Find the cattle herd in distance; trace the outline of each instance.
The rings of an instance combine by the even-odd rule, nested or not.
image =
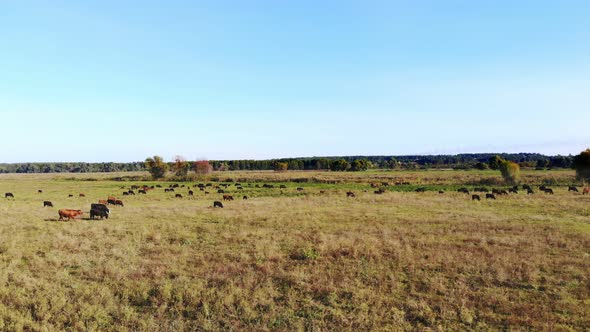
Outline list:
[[[511,194],[518,194],[520,190],[524,191],[528,195],[532,195],[536,193],[530,185],[525,184],[520,187],[516,186],[504,189],[480,187],[475,187],[471,190],[465,187],[457,189],[457,192],[469,195],[471,192],[471,201],[480,201],[484,193],[486,199],[496,200],[500,196],[507,196]],[[109,206],[115,206],[125,207],[123,201],[113,196],[109,196],[106,200],[99,199],[97,203],[91,203],[89,214],[91,221],[97,218],[104,219],[108,219],[110,214]],[[218,194],[222,194],[222,200],[228,202],[234,201],[234,196],[225,193],[230,185],[222,183],[217,185],[210,183],[206,184],[202,183],[193,185],[208,196],[211,192],[209,188],[215,189]],[[153,190],[161,189],[163,185],[147,186],[132,185],[129,189],[122,187],[120,189],[127,189],[121,193],[124,196],[132,196],[136,195],[136,189],[138,195],[146,195]],[[175,192],[185,188],[187,191],[187,197],[194,197],[194,191],[185,185],[171,184],[168,188],[164,188],[164,193],[175,193],[175,198],[185,198],[182,194]],[[59,209],[58,213],[60,221],[75,219],[85,213],[81,210],[77,209]],[[370,187],[379,189],[374,191],[374,194],[381,195],[387,192],[386,188],[390,184],[386,182],[380,183],[371,183]],[[546,194],[553,195],[555,190],[544,185],[540,185],[537,190]],[[274,189],[276,185],[266,184],[261,185],[248,183],[248,187]],[[223,202],[214,200],[212,208],[224,208]],[[575,186],[568,186],[568,192],[580,193],[580,190]],[[15,195],[11,192],[5,192],[4,198],[15,200]],[[346,191],[346,198],[356,198],[357,194],[352,191]],[[425,187],[419,187],[413,191],[417,193],[424,193],[429,190]],[[55,207],[51,201],[43,200],[43,207]],[[582,195],[590,194],[590,187],[584,187],[581,192]],[[240,183],[234,183],[235,188],[240,191],[244,189]],[[297,187],[295,191],[302,192],[305,190],[303,187]],[[401,182],[394,185],[411,185],[407,182]],[[287,189],[287,185],[279,185],[280,190]],[[79,193],[77,197],[86,197],[85,193]],[[318,194],[325,194],[326,190],[320,190]],[[438,194],[444,194],[445,190],[438,190]],[[43,190],[39,188],[38,193],[43,195]],[[242,200],[248,200],[248,196],[244,195]],[[68,197],[75,197],[69,193]]]

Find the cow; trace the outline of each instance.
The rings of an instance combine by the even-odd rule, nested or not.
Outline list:
[[[498,195],[508,195],[508,192],[505,190],[499,190],[498,193]]]
[[[99,200],[98,203],[99,204],[107,205],[108,204],[107,200]]]
[[[500,194],[500,190],[494,188],[493,190],[492,188],[492,194]]]
[[[182,194],[177,193],[175,196],[175,198],[183,198]]]
[[[546,190],[544,189],[548,188],[544,185],[540,186],[539,185],[539,190],[544,191]]]
[[[529,186],[531,185],[525,184],[523,185],[522,186],[523,190],[531,190],[533,189]]]
[[[568,188],[568,192],[572,191],[575,192],[579,192],[578,188],[574,186],[569,186]]]
[[[458,192],[465,193],[465,194],[469,194],[469,190],[466,188],[460,188],[456,191]]]
[[[166,188],[163,190],[166,192],[170,192],[170,189]]]
[[[214,201],[214,203],[213,207],[216,208],[216,207],[223,208],[223,204],[222,203],[218,201]]]
[[[229,195],[223,195],[223,200],[226,201],[232,201],[234,200],[233,196]]]
[[[40,190],[39,188],[38,193],[43,193],[43,190]]]
[[[139,190],[138,193],[141,194],[146,195],[147,193],[147,191],[145,190]]]
[[[194,196],[194,192],[191,190],[188,191],[188,196]]]
[[[585,187],[587,188],[584,188],[582,193],[583,195],[590,194],[590,187]]]
[[[117,200],[117,198],[112,196],[108,196],[107,200],[112,200],[113,201]]]
[[[121,193],[123,194],[121,195],[125,196],[129,196],[129,193],[126,191]]]
[[[79,193],[79,197],[86,197],[84,193]]]
[[[533,193],[535,192],[531,189],[527,189],[527,195],[535,194]]]
[[[509,193],[513,193],[518,194],[518,190],[513,188],[509,188],[508,191]]]
[[[82,210],[62,209],[61,208],[58,212],[60,218],[58,219],[60,220],[64,220],[64,218],[67,218],[69,222],[73,217],[75,219],[76,217],[81,215],[83,214]]]
[[[110,211],[106,205],[102,204],[91,204],[90,215],[90,219],[94,219],[96,217],[100,217],[101,219],[105,218],[108,219]]]
[[[385,192],[382,188],[376,191],[374,191],[374,193],[380,195],[384,193]]]
[[[549,194],[553,195],[554,193],[552,189],[550,188],[545,188],[544,192],[547,194]]]
[[[238,190],[243,190],[243,187],[242,186],[238,186],[237,189]]]
[[[211,193],[209,191],[205,191],[204,194],[207,195]]]
[[[130,188],[130,189],[134,190],[132,189],[137,189],[141,188],[137,185],[131,185]]]
[[[475,200],[480,201],[480,196],[475,194],[473,195],[472,196],[472,200]]]
[[[222,189],[220,189],[216,192],[220,194],[222,194],[226,192]]]
[[[496,198],[494,194],[487,193],[486,195],[486,199],[491,199],[495,200]]]
[[[178,184],[174,184],[173,183],[172,188],[177,188],[180,186]]]
[[[439,194],[443,194],[446,193],[442,190],[439,190],[438,192]]]
[[[8,192],[6,193],[5,194],[5,198],[10,198],[8,197],[14,198],[14,197],[13,193],[9,192]]]
[[[43,203],[43,207],[53,207],[53,205],[51,201],[44,201]]]
[[[347,197],[355,198],[356,196],[354,192],[349,191],[346,193]]]
[[[128,193],[130,195],[135,195],[135,192],[133,190],[129,190]]]
[[[370,184],[371,188],[378,188],[379,186],[380,185],[376,183],[372,183]]]
[[[243,200],[248,200],[248,196],[243,196]]]
[[[419,193],[423,193],[427,190],[426,189],[422,187],[420,188],[415,189],[415,192]]]
[[[325,194],[325,191],[324,190],[320,190],[319,194],[320,193],[321,194]]]
[[[382,182],[381,184],[384,186],[389,186],[389,183],[387,182]]]
[[[302,191],[305,189],[301,187],[299,187],[295,189],[298,191]]]
[[[114,205],[117,206],[125,207],[124,206],[124,205],[122,201],[117,199],[117,200],[114,201]]]
[[[68,197],[71,198],[73,197],[73,194],[69,194]]]
[[[158,188],[162,188],[163,187],[159,184],[158,184],[154,187]]]

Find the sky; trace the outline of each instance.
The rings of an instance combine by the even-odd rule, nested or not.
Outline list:
[[[157,154],[168,160],[179,154],[188,159],[257,159],[314,156],[441,154],[488,152],[535,152],[547,154],[576,154],[590,146],[590,1],[445,0],[399,1],[298,0],[294,1],[179,1],[113,1],[39,1],[0,1],[0,162],[49,162],[54,161],[119,162],[140,161]]]

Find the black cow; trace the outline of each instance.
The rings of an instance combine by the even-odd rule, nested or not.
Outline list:
[[[415,189],[415,192],[420,193],[422,193],[426,191],[426,189],[422,187],[420,188]]]
[[[128,191],[129,195],[135,195],[135,192],[132,190],[130,190]]]
[[[534,194],[534,191],[533,190],[529,188],[528,190],[527,188],[527,193],[528,195],[533,194]]]
[[[446,193],[442,190],[439,190],[438,192],[439,194],[443,194]]]
[[[43,207],[53,207],[53,206],[52,202],[48,201],[44,201],[43,203]]]
[[[347,194],[347,197],[352,197],[352,198],[356,197],[355,193],[350,191],[349,191],[345,194]]]
[[[138,193],[141,194],[146,195],[147,193],[147,191],[145,190],[139,190]]]
[[[494,194],[491,194],[487,193],[486,195],[486,199],[493,199],[495,200],[496,198]]]
[[[188,196],[193,196],[194,194],[195,193],[191,190],[188,191]]]
[[[508,192],[518,194],[518,190],[514,188],[510,188],[509,187]]]
[[[243,196],[243,200],[248,200],[248,196]]]
[[[465,193],[465,194],[469,194],[469,190],[466,188],[460,188],[456,191],[458,192]]]
[[[223,208],[223,204],[222,203],[218,201],[214,201],[214,203],[213,207],[216,208],[216,207]]]
[[[575,192],[579,192],[578,188],[574,186],[569,186],[568,188],[568,192],[572,191]]]
[[[305,189],[301,187],[299,187],[295,190],[299,191],[303,191]]]
[[[100,217],[101,219],[105,218],[108,219],[110,211],[106,205],[102,204],[91,204],[90,217],[90,219],[94,219],[96,217]]]
[[[222,189],[219,189],[217,192],[221,194],[225,193],[226,192]]]
[[[553,195],[554,193],[552,189],[550,188],[545,188],[544,192],[547,194],[549,194]]]
[[[180,194],[176,194],[175,197],[176,198],[182,198],[184,197]]]
[[[529,186],[531,185],[525,184],[523,185],[522,186],[523,190],[531,190],[533,189]]]
[[[476,194],[472,195],[472,200],[475,200],[480,201],[480,196],[478,195],[474,195]]]
[[[38,193],[43,193],[43,191],[42,190],[38,190]]]
[[[8,197],[14,198],[14,197],[13,193],[9,192],[8,192],[6,193],[5,194],[5,198],[10,198]]]
[[[127,196],[130,194],[126,191],[122,193],[123,196]]]

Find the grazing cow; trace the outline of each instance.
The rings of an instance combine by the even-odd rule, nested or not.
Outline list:
[[[44,201],[43,203],[43,207],[53,207],[53,205],[51,201]]]
[[[226,192],[222,189],[219,189],[217,192],[221,194],[225,193]]]
[[[185,187],[184,183],[182,186],[181,184],[181,188],[184,188]]]
[[[369,185],[373,188],[378,188],[379,186],[380,185],[376,183],[372,183]]]
[[[238,190],[243,190],[243,187],[242,186],[238,186],[237,189]]]
[[[58,219],[60,220],[64,220],[64,218],[67,218],[69,222],[73,217],[74,219],[78,216],[83,214],[82,210],[62,209],[61,208],[58,212],[60,218]]]
[[[582,193],[583,195],[590,194],[590,187],[585,187],[587,188],[584,188]]]
[[[5,194],[5,198],[10,198],[8,197],[14,198],[14,197],[13,193],[8,192],[6,193]]]
[[[439,190],[438,192],[439,194],[443,194],[446,193],[442,190]]]
[[[233,196],[229,195],[223,195],[223,200],[226,201],[232,201],[234,200]]]
[[[166,192],[170,192],[170,189],[166,188],[163,190]]]
[[[206,187],[211,187],[212,185],[212,183],[208,183],[207,182]]]
[[[554,193],[552,189],[550,188],[545,188],[544,192],[547,194],[549,194],[553,195]]]
[[[320,194],[325,194],[325,191],[324,190],[320,190]]]
[[[183,198],[182,194],[177,193],[175,196],[175,198]]]
[[[99,200],[98,203],[99,204],[107,205],[108,204],[107,200]]]
[[[569,185],[568,192],[572,191],[575,192],[579,192],[578,188],[574,186],[570,186]]]
[[[117,200],[117,198],[112,196],[108,196],[107,200],[113,200],[113,201]]]
[[[139,190],[138,193],[141,194],[146,195],[147,193],[147,191],[145,190]]]
[[[387,182],[382,182],[381,184],[384,186],[389,186],[389,183]]]
[[[527,195],[534,194],[534,191],[531,189],[527,189]]]
[[[43,193],[43,191],[42,190],[38,190],[38,193]]]
[[[133,189],[138,189],[141,188],[137,185],[131,185],[130,188]]]
[[[123,194],[121,195],[125,196],[129,196],[129,193],[126,191],[121,193]]]
[[[216,207],[223,208],[223,204],[222,203],[218,201],[214,201],[214,203],[213,207],[216,208]]]
[[[493,199],[495,200],[496,198],[494,194],[487,193],[486,195],[486,199]]]
[[[130,190],[128,191],[129,195],[135,195],[135,192],[132,190]]]
[[[539,190],[544,191],[546,190],[544,189],[548,188],[544,185],[540,186],[539,185]]]
[[[194,194],[195,193],[191,190],[188,191],[188,196],[193,196]]]
[[[382,188],[376,191],[374,191],[374,193],[380,195],[384,193],[385,192]]]
[[[71,198],[73,197],[73,194],[69,194],[68,197]]]
[[[79,193],[79,197],[86,197],[84,193]]]
[[[508,192],[505,190],[500,190],[499,193],[501,195],[508,195]]]
[[[174,184],[173,183],[172,188],[177,188],[180,186],[178,184]]]
[[[163,187],[159,184],[154,187],[158,188],[162,188]]]
[[[346,193],[347,197],[350,197],[355,198],[356,196],[354,192],[349,191]]]
[[[509,188],[508,191],[509,193],[513,193],[518,194],[518,190],[513,188]]]
[[[204,195],[207,195],[211,193],[208,191],[203,192],[206,194]]]
[[[525,184],[523,185],[522,186],[523,190],[531,190],[533,189],[529,186],[531,185]]]
[[[96,217],[100,217],[101,219],[105,218],[108,219],[110,211],[106,205],[102,204],[91,204],[90,217],[92,220]]]
[[[114,203],[114,205],[124,207],[124,205],[122,201],[120,200],[115,200]]]
[[[415,192],[419,193],[423,193],[427,190],[426,189],[422,187],[420,188],[415,189]]]
[[[469,194],[469,190],[466,188],[461,188],[457,190],[457,192],[466,193],[464,194]]]
[[[198,189],[201,191],[205,191],[205,188],[202,187]]]
[[[243,200],[248,200],[248,196],[243,196]]]
[[[299,187],[295,190],[299,191],[303,191],[305,189],[301,187]]]
[[[475,200],[480,201],[480,196],[478,195],[474,195],[476,194],[472,195],[472,200]]]
[[[500,194],[500,190],[494,188],[493,190],[492,188],[492,194]]]

